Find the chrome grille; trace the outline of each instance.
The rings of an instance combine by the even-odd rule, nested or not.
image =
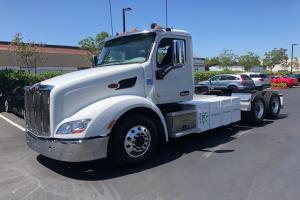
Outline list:
[[[50,99],[49,101],[50,93],[49,87],[41,86],[35,86],[42,88],[41,90],[37,89],[35,92],[31,92],[30,89],[26,90],[25,93],[25,114],[26,126],[28,130],[37,136],[50,136],[50,130],[49,111],[49,107]],[[50,87],[51,89],[54,87]],[[46,90],[44,89],[47,88]]]

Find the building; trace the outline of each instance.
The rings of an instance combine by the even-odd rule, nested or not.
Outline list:
[[[89,62],[85,62],[85,56],[83,55],[87,52],[78,48],[80,47],[69,46],[53,45],[45,45],[45,47],[42,47],[43,52],[43,56],[48,57],[48,62],[39,64],[37,67],[37,74],[43,73],[47,71],[61,71],[66,73],[84,69],[91,68],[93,63]],[[0,69],[8,69],[23,70],[26,72],[28,72],[27,68],[21,68],[17,62],[13,60],[13,55],[8,51],[9,43],[11,42],[6,42],[0,41]],[[31,68],[30,73],[35,73],[33,68],[32,70]],[[21,66],[22,67],[26,66]]]
[[[199,71],[205,71],[205,58],[198,58],[194,57],[193,60],[193,62],[194,72]]]

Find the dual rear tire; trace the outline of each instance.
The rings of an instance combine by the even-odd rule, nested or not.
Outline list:
[[[277,118],[280,112],[281,105],[280,98],[280,97],[277,91],[259,91],[252,95],[251,102],[251,111],[242,112],[242,120],[245,121],[250,124],[255,125],[256,125],[262,122],[265,118],[269,119],[273,119]]]

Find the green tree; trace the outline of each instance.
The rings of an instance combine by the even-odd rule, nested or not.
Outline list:
[[[288,60],[285,60],[280,64],[282,69],[287,70],[291,65],[290,61],[289,63]]]
[[[265,53],[265,57],[266,56],[263,60],[263,66],[266,66],[272,70],[276,65],[280,65],[281,64],[286,60],[288,60],[288,55],[286,53],[287,49],[279,48],[281,49],[274,48],[272,51],[268,52]]]
[[[216,66],[220,64],[219,57],[214,57],[210,59],[208,58],[205,59],[205,70],[208,71],[209,71],[209,67],[214,66]]]
[[[30,73],[30,69],[34,68],[36,74],[36,69],[37,65],[43,62],[47,62],[48,61],[48,57],[43,57],[43,49],[40,48],[46,46],[44,45],[46,44],[41,42],[37,44],[33,41],[28,40],[27,44],[23,42],[23,38],[21,33],[16,33],[14,37],[14,38],[10,44],[8,49],[13,56],[13,58],[20,66],[20,68],[25,67],[27,68],[29,73]]]
[[[97,34],[96,37],[96,38],[89,37],[78,42],[79,46],[80,44],[80,49],[85,50],[86,52],[86,54],[84,54],[86,58],[85,59],[86,63],[88,61],[92,62],[92,55],[96,55],[98,56],[100,55],[103,48],[103,47],[98,44],[103,40],[108,37],[111,37],[107,32],[103,31],[102,32]]]
[[[238,56],[239,55],[234,54],[230,48],[230,50],[224,49],[220,55],[219,56],[219,61],[220,61],[219,65],[221,68],[225,68],[226,69],[231,68],[234,64],[235,63],[236,63]]]
[[[245,71],[248,71],[255,66],[260,66],[260,62],[259,57],[258,55],[251,52],[248,52],[248,55],[244,55],[239,57],[238,60],[238,64],[241,66],[243,66]]]

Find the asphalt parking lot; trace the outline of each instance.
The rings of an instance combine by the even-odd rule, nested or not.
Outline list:
[[[21,130],[25,125],[24,120],[13,114],[0,111],[0,115],[20,126],[19,128],[0,117],[0,199],[81,199],[137,199],[212,199],[245,200],[274,199],[300,199],[300,169],[300,87],[294,87],[288,90],[279,91],[284,95],[284,108],[277,120],[267,120],[257,127],[236,124],[216,129],[199,134],[195,134],[172,140],[167,143],[161,143],[153,159],[142,166],[132,169],[124,169],[112,163],[108,160],[103,160],[81,163],[71,163],[56,161],[38,154],[27,147],[25,139],[25,132]]]

